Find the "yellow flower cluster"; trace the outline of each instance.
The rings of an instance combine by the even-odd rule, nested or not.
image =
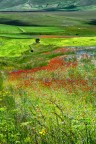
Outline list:
[[[43,129],[38,133],[41,135],[45,135],[46,133],[45,129]]]
[[[3,96],[4,96],[11,94],[7,91],[0,91],[0,95]]]

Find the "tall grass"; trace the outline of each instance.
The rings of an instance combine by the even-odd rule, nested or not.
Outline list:
[[[19,90],[19,96],[20,94],[19,100],[15,100],[19,98],[14,98],[14,96],[12,96],[12,93],[10,94],[6,92],[3,92],[1,96],[1,100],[2,102],[0,110],[0,138],[1,144],[10,144],[10,143],[14,144],[16,143],[25,144],[29,143],[34,144],[51,144],[49,143],[56,144],[71,144],[69,143],[76,144],[83,144],[81,143],[88,144],[95,144],[96,139],[95,137],[96,133],[95,128],[95,124],[91,117],[84,113],[84,109],[82,112],[82,116],[79,116],[80,112],[81,113],[79,108],[76,110],[74,110],[75,112],[73,116],[71,116],[67,113],[66,112],[67,108],[64,112],[64,106],[62,106],[53,99],[49,99],[49,102],[52,104],[53,110],[49,109],[48,110],[49,111],[50,110],[50,113],[48,112],[49,115],[47,115],[47,110],[46,108],[46,115],[43,109],[42,111],[40,104],[38,102],[39,100],[33,98],[27,94],[23,91]],[[77,117],[75,113],[79,113],[77,115]]]
[[[35,75],[29,74],[26,76],[22,75],[20,80],[18,79],[14,81],[8,81],[8,79],[4,79],[4,88],[0,92],[0,144],[95,144],[96,140],[95,109],[95,93],[94,88],[95,80],[92,87],[92,82],[94,78],[95,67],[91,64],[87,64],[88,68],[87,69],[86,64],[84,66],[80,65],[76,68],[72,69],[72,68],[67,69],[65,73],[60,70],[57,70],[53,72],[41,72],[43,73],[37,72]],[[65,77],[71,81],[67,83],[66,87],[62,85],[58,87],[58,83],[54,83],[51,87],[47,86],[43,83],[45,77],[46,78],[53,78],[58,81],[65,78],[63,75],[67,75]],[[30,84],[23,85],[23,82],[30,78]],[[34,80],[32,82],[32,75],[38,80],[42,80],[42,82]],[[86,86],[91,86],[91,89],[86,90]],[[83,80],[89,79],[85,84]],[[77,80],[77,85],[75,84],[73,80]],[[43,75],[43,79],[41,79]],[[58,78],[57,76],[58,73]]]

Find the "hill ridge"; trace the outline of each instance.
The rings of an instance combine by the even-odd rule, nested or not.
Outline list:
[[[62,9],[69,10],[77,10],[81,9],[85,8],[84,9],[88,7],[88,9],[93,9],[91,8],[96,7],[96,1],[94,0],[89,0],[91,1],[87,0],[48,0],[50,1],[44,0],[13,0],[15,1],[9,0],[0,0],[0,11],[22,11],[26,10],[24,11],[37,10],[64,10]]]

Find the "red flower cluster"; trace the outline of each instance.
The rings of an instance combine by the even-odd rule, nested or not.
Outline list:
[[[45,66],[34,68],[30,70],[22,70],[14,71],[9,73],[12,79],[13,80],[20,77],[22,75],[20,74],[26,73],[24,74],[32,73],[43,70],[47,70],[50,71],[55,70],[63,66],[63,67],[67,67],[65,68],[72,66],[70,67],[74,67],[73,68],[77,66],[77,62],[65,62],[64,60],[64,56],[62,57],[63,56],[59,57],[56,57],[50,60],[50,61],[47,66]],[[15,74],[15,78],[14,76]]]

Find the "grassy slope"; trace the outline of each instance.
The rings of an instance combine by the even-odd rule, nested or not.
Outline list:
[[[30,13],[32,12],[23,13],[25,12],[19,13],[20,12],[16,13],[17,12],[11,13],[12,12],[6,13],[7,12],[3,13],[0,13],[0,23],[14,25],[23,25],[40,26],[62,26],[64,23],[65,22],[67,26],[67,23],[71,24],[69,25],[73,25],[80,24],[78,25],[85,24],[81,22],[85,22],[89,19],[93,19],[94,18],[95,20],[95,13],[96,11],[90,11],[84,12],[80,11],[78,12],[36,12]]]
[[[95,11],[91,11],[89,12],[53,12],[43,13],[45,12],[37,13],[39,12],[31,13],[0,13],[0,36],[10,37],[19,38],[30,38],[30,35],[39,35],[44,34],[63,35],[76,36],[74,35],[85,36],[94,36],[96,35],[95,18]]]
[[[7,56],[8,57],[13,57],[20,56],[21,53],[29,49],[29,45],[32,45],[32,47],[35,51],[35,49],[34,45],[35,39],[5,39],[1,38],[0,41],[1,45],[0,46],[0,58],[1,56],[3,57]],[[41,38],[41,45],[53,45],[57,47],[68,46],[95,46],[96,44],[96,37],[82,37],[78,38],[52,38],[54,39],[50,38]]]
[[[1,39],[0,60],[0,66],[2,70],[6,70],[6,71],[10,70],[19,69],[31,69],[33,68],[42,66],[47,65],[49,60],[57,56],[63,55],[74,54],[76,53],[72,52],[65,52],[65,54],[63,53],[54,53],[44,54],[50,52],[56,49],[68,46],[74,47],[75,46],[79,49],[80,46],[96,46],[96,37],[81,37],[79,38],[41,38],[40,44],[35,44],[35,39],[15,39]],[[30,51],[32,48],[33,52]]]
[[[96,35],[96,30],[95,32],[96,27],[92,26],[94,27],[87,27],[89,26],[85,27],[86,26],[82,27],[82,26],[77,27],[79,26],[75,26],[59,27],[35,27],[31,26],[33,27],[29,26],[30,27],[26,26],[14,26],[4,25],[0,25],[0,36],[14,38],[31,38],[36,36],[34,35],[54,35],[69,36],[86,36],[84,37],[88,36],[91,37]]]
[[[46,13],[42,12],[41,13],[35,12],[37,13],[1,13],[0,16],[0,23],[3,24],[16,25],[29,26],[27,25],[36,26],[59,26],[68,25],[66,24],[72,25],[81,24],[82,21],[81,20],[76,18],[76,20],[72,18],[72,19],[65,16],[63,15],[62,17],[63,12],[60,17],[60,14],[59,16],[53,12],[54,13],[48,13],[44,12]]]

